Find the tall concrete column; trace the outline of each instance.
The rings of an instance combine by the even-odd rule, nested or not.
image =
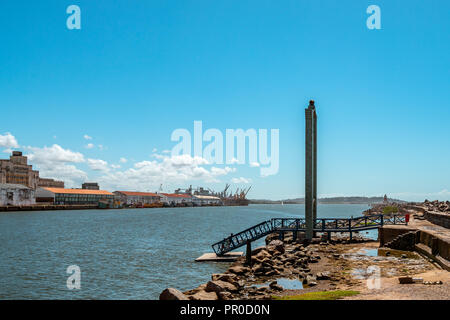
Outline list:
[[[317,115],[315,111],[314,110],[313,117],[313,125],[314,123],[313,130],[314,130],[313,135],[313,146],[314,144],[313,151],[313,216],[314,222],[316,218],[317,220]]]
[[[316,163],[317,149],[316,145],[317,137],[317,117],[314,102],[312,99],[307,109],[305,109],[305,183],[305,210],[306,232],[306,239],[311,240],[313,236],[313,228],[314,222],[317,217],[317,188],[316,184],[317,172],[317,161]]]

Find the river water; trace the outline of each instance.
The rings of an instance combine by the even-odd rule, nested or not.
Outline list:
[[[206,252],[212,252],[211,244],[227,236],[274,217],[304,217],[304,205],[251,205],[247,207],[213,207],[100,210],[22,212],[0,213],[0,299],[158,299],[160,292],[169,286],[184,290],[192,289],[209,280],[211,274],[225,271],[230,263],[197,263],[193,260]],[[366,205],[318,205],[318,217],[340,217],[360,216]],[[69,275],[65,272],[70,265],[78,265],[81,271],[81,289],[69,290],[65,284]],[[255,246],[263,243],[262,238]]]

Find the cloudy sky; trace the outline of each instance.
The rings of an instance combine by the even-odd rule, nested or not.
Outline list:
[[[249,197],[274,199],[300,197],[304,195],[304,110],[310,99],[315,99],[319,118],[318,193],[323,196],[359,195],[372,196],[386,194],[408,200],[450,199],[450,125],[450,79],[448,1],[323,1],[76,1],[81,9],[81,30],[67,30],[67,3],[56,1],[27,2],[6,0],[0,3],[0,33],[2,40],[0,55],[0,154],[6,159],[10,150],[22,150],[44,177],[63,179],[69,187],[79,187],[83,181],[98,181],[103,189],[156,191],[162,183],[164,191],[173,191],[176,187],[203,186],[221,190],[229,182],[234,188],[253,186]],[[170,139],[175,129],[183,128],[193,133],[194,121],[202,121],[204,130],[215,128],[225,135],[226,129],[279,129],[279,171],[272,175],[262,175],[260,162],[217,164],[193,153],[175,157],[170,152],[176,143]],[[367,7],[375,3],[381,7],[381,30],[370,30],[366,27]]]

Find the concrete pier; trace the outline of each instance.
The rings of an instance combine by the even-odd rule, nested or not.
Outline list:
[[[194,260],[197,262],[233,262],[237,260],[239,258],[243,256],[243,252],[230,252],[218,257],[215,253],[205,253],[201,256],[198,258]]]

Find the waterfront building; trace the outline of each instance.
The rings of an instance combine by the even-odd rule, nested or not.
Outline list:
[[[32,169],[32,166],[27,164],[27,157],[22,155],[22,152],[18,151],[13,151],[9,159],[0,159],[0,183],[9,184],[19,184],[33,189],[37,189],[39,177],[39,172]]]
[[[53,188],[38,188],[36,191],[36,200],[39,202],[50,202],[57,205],[63,205],[86,204],[99,204],[99,202],[107,202],[111,204],[114,202],[114,194],[110,192],[102,190],[75,189]]]
[[[199,206],[214,205],[221,205],[223,204],[221,199],[219,197],[206,195],[195,195],[193,196],[192,197],[192,202],[197,205]]]
[[[100,188],[98,184],[99,183],[91,182],[87,182],[82,184],[82,189],[91,190],[100,190]]]
[[[161,196],[155,193],[143,192],[121,191],[114,191],[113,193],[115,196],[115,200],[119,201],[121,204],[130,205],[143,205],[150,204],[159,203],[161,199]]]
[[[44,187],[64,187],[64,182],[60,181],[56,181],[52,179],[45,179],[39,177],[39,172],[32,169],[32,165],[28,165],[28,160],[26,156],[23,156],[22,152],[18,151],[13,151],[9,159],[0,159],[0,183],[13,184],[18,184],[23,185],[29,188],[35,189],[41,186]]]
[[[64,188],[65,186],[64,182],[62,181],[58,181],[53,179],[45,178],[39,178],[38,183],[38,187],[49,187],[60,188]]]
[[[192,203],[192,196],[188,194],[180,194],[172,193],[174,194],[164,193],[160,193],[161,199],[162,202],[167,204],[170,205],[187,204]]]
[[[13,206],[26,205],[30,205],[35,204],[35,190],[20,184],[12,184],[0,183],[0,206],[15,205]]]

